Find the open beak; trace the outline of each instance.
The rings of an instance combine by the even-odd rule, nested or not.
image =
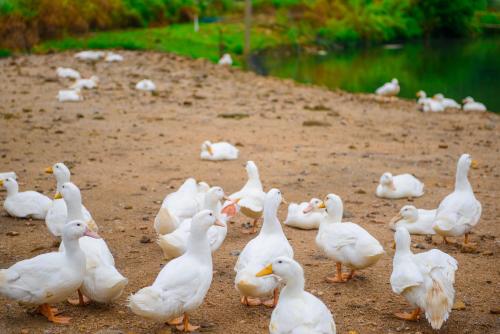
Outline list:
[[[59,192],[57,192],[54,197],[54,199],[63,199],[63,197],[61,193]]]
[[[273,274],[272,264],[270,264],[256,274],[256,277],[261,277]]]
[[[479,164],[477,160],[472,160],[471,164],[471,168],[476,169],[480,168],[479,167]]]
[[[218,220],[216,220],[214,224],[216,226],[225,227],[225,225],[221,222]]]
[[[207,149],[210,155],[213,155],[213,151],[210,145],[209,147],[208,145]]]
[[[88,228],[87,228],[84,234],[84,236],[86,236],[97,239],[101,239],[101,238],[97,233],[92,231]]]
[[[324,201],[322,201],[318,206],[318,208],[325,209],[326,207]]]
[[[49,174],[53,174],[53,169],[52,167],[48,167],[44,170],[45,172],[45,173]]]
[[[307,207],[303,210],[303,213],[306,214],[312,211],[313,210],[313,206],[310,202]]]

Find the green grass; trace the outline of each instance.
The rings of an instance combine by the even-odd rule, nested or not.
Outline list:
[[[220,58],[219,45],[221,39],[224,46],[224,52],[231,53],[236,65],[241,64],[237,56],[243,54],[244,36],[244,29],[243,24],[235,23],[228,24],[218,23],[201,24],[199,32],[195,34],[192,24],[179,24],[158,28],[140,29],[92,33],[86,36],[77,38],[69,37],[58,40],[48,40],[34,47],[34,51],[38,53],[57,51],[88,49],[115,49],[138,50],[149,50],[169,52],[194,58],[205,58],[215,62]],[[251,36],[251,42],[252,50],[257,50],[289,43],[277,33],[262,27],[254,27]],[[222,30],[222,37],[219,36]]]

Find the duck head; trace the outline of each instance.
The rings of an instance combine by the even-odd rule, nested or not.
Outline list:
[[[14,194],[18,192],[19,188],[17,181],[14,178],[8,177],[4,179],[0,179],[0,187],[2,187],[7,190],[7,194]]]
[[[322,205],[324,206],[322,201],[320,199],[316,198],[312,198],[309,203],[307,207],[303,210],[303,213],[306,214],[312,212],[317,212],[322,210],[323,209]]]
[[[467,97],[462,100],[463,104],[471,103],[475,101],[474,100],[472,97],[469,96]]]
[[[276,258],[269,264],[255,275],[258,277],[261,277],[271,275],[276,275],[283,279],[286,283],[287,282],[296,278],[305,276],[302,267],[295,261],[285,256],[281,256]]]
[[[333,218],[334,223],[335,222],[341,222],[343,214],[343,204],[342,200],[338,195],[331,193],[326,196],[324,200],[322,205],[318,206],[321,208],[326,208],[326,212],[327,212],[329,217]]]
[[[394,184],[393,175],[389,172],[387,172],[383,174],[380,179],[380,184],[384,186],[385,187],[387,187],[393,191],[397,190]]]
[[[414,206],[410,205],[406,205],[401,208],[399,214],[392,218],[390,222],[390,227],[394,227],[396,223],[400,220],[404,219],[409,222],[413,223],[417,221],[418,219],[418,209]]]
[[[211,142],[207,140],[202,143],[201,150],[205,152],[207,152],[211,155],[213,155],[212,144]]]
[[[216,219],[216,216],[212,210],[202,210],[193,217],[191,225],[191,232],[198,235],[202,234],[206,234],[209,228],[214,225],[218,226],[225,227],[223,224]]]
[[[83,236],[87,236],[93,238],[100,239],[100,236],[96,233],[90,230],[85,222],[79,220],[75,220],[67,223],[63,228],[62,236],[66,240],[77,240]]]

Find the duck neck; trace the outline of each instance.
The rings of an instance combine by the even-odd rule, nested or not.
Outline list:
[[[248,173],[248,180],[245,186],[245,187],[249,187],[258,188],[262,190],[263,188],[260,180],[259,173],[256,171],[252,171]]]
[[[406,242],[396,242],[396,249],[394,257],[395,262],[397,260],[398,260],[406,258],[409,256],[410,256],[414,253],[411,252],[410,243],[405,241]]]
[[[85,220],[82,213],[82,205],[81,200],[74,199],[76,200],[66,201],[67,211],[67,222],[74,220],[80,220],[84,221]]]
[[[294,297],[302,295],[304,291],[305,281],[303,276],[298,275],[287,279],[285,287],[281,293],[280,298],[283,297]]]
[[[340,208],[339,209],[327,212],[328,214],[328,218],[329,219],[325,220],[331,223],[341,223],[343,215],[343,210],[344,209]]]
[[[463,167],[459,165],[457,168],[455,184],[455,190],[464,191],[468,191],[468,190],[472,191],[472,188],[469,182],[468,177],[468,169]]]
[[[215,213],[217,212],[218,200],[216,197],[211,194],[207,194],[205,198],[204,205],[205,209],[207,209],[212,211]]]
[[[85,256],[82,251],[79,245],[79,239],[72,239],[64,238],[63,234],[62,239],[64,246],[64,251],[67,256],[71,258],[75,257],[76,256]]]
[[[263,225],[261,231],[262,232],[269,234],[270,233],[278,233],[283,234],[283,231],[280,223],[277,217],[278,205],[275,205],[271,204],[269,205],[264,205],[264,218]]]
[[[6,188],[7,193],[7,197],[13,196],[17,194],[18,194],[19,190],[19,185],[16,183],[13,184],[8,186],[10,187]]]
[[[193,256],[198,259],[203,263],[212,264],[212,259],[210,245],[207,237],[206,232],[197,231],[192,229],[190,234],[189,234],[186,253]]]

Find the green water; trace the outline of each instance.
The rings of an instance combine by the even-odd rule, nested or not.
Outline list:
[[[423,90],[430,94],[441,93],[460,102],[465,96],[470,96],[486,105],[488,110],[500,112],[500,36],[473,40],[452,40],[424,42],[416,42],[398,45],[391,45],[335,51],[328,51],[326,55],[320,55],[316,52],[306,52],[298,50],[268,50],[252,56],[250,68],[261,74],[294,79],[300,82],[326,86],[333,89],[338,88],[353,92],[372,92],[384,83],[394,78],[398,78],[401,88],[400,97],[415,98],[415,93],[419,90]]]

